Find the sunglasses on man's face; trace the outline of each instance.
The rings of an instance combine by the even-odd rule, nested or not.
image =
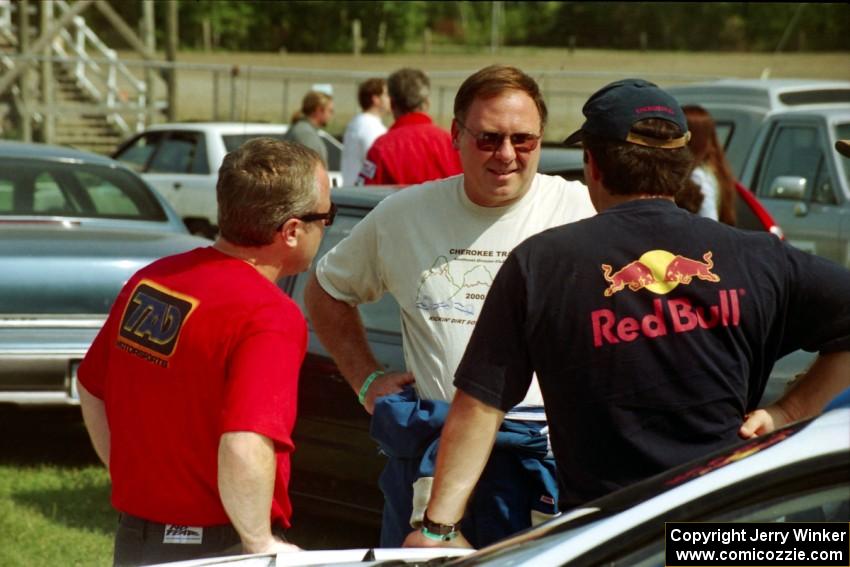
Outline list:
[[[487,152],[494,152],[501,148],[507,136],[515,151],[525,153],[533,151],[537,146],[541,136],[529,133],[506,134],[495,132],[475,132],[461,123],[457,122],[460,127],[470,133],[476,142],[476,146],[479,150]]]
[[[330,226],[333,224],[337,211],[337,206],[332,201],[329,211],[325,213],[309,213],[301,216],[291,217],[306,223],[308,222],[323,221],[326,227]],[[285,223],[281,223],[278,228],[279,231]]]

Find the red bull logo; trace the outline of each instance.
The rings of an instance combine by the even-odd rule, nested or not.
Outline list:
[[[641,337],[652,339],[663,337],[669,334],[687,333],[700,329],[711,329],[717,327],[736,327],[740,325],[741,317],[741,297],[746,294],[744,289],[721,289],[718,293],[717,303],[712,305],[700,305],[689,298],[653,299],[652,312],[639,317],[618,317],[616,313],[609,309],[601,309],[591,312],[591,320],[594,346],[598,348],[608,344],[616,344],[622,342],[631,342]]]
[[[706,252],[702,257],[703,261],[696,260],[662,250],[654,250],[645,253],[637,260],[630,262],[614,273],[611,265],[601,264],[604,278],[609,284],[603,293],[607,298],[627,288],[634,292],[646,288],[657,294],[666,294],[680,284],[690,285],[694,278],[715,283],[720,281],[720,277],[712,272],[713,264],[711,251]]]
[[[669,335],[719,327],[736,327],[740,325],[741,313],[741,299],[746,291],[742,289],[719,289],[716,303],[706,304],[687,297],[673,298],[657,298],[652,301],[651,312],[635,317],[620,316],[611,309],[597,309],[590,314],[594,346],[598,348],[608,345],[633,341],[639,338],[655,339]],[[658,295],[666,295],[679,285],[689,285],[696,279],[713,283],[719,282],[721,278],[712,271],[714,267],[711,250],[704,253],[701,261],[661,250],[651,250],[616,271],[608,264],[601,265],[604,278],[608,285],[603,293],[606,298],[626,289],[636,292],[645,288]]]

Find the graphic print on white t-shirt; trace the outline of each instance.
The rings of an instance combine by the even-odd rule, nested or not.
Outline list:
[[[436,258],[429,269],[421,275],[416,295],[415,305],[417,309],[430,313],[429,321],[468,325],[474,325],[484,301],[496,274],[510,251],[478,249],[451,248],[446,255],[441,255]]]

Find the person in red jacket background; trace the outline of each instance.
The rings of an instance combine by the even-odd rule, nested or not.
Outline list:
[[[429,108],[430,81],[423,71],[417,69],[403,68],[391,74],[387,82],[391,106],[395,121],[387,133],[377,138],[368,152],[360,172],[357,184],[388,184],[411,185],[460,174],[462,170],[457,150],[453,147],[450,134],[434,124],[427,112]]]

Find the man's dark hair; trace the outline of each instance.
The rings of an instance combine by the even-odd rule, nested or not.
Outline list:
[[[547,108],[539,87],[534,79],[517,68],[504,65],[491,65],[478,71],[466,79],[460,87],[455,98],[454,107],[454,116],[461,124],[465,123],[467,112],[476,98],[486,99],[496,97],[509,90],[516,90],[526,93],[534,102],[538,110],[542,131],[547,121]]]
[[[430,81],[423,71],[411,68],[403,68],[392,73],[387,79],[388,93],[393,105],[396,116],[423,110],[427,104],[430,92]]]
[[[693,166],[691,153],[686,146],[674,149],[657,148],[599,137],[582,131],[582,141],[584,149],[592,154],[602,174],[602,182],[612,195],[639,195],[675,196],[679,192],[690,173]],[[631,129],[632,133],[658,140],[672,140],[683,135],[678,126],[667,120],[653,118],[636,122]]]
[[[291,218],[309,213],[317,202],[319,194],[316,168],[323,163],[315,151],[300,144],[263,137],[249,140],[237,149],[227,154],[219,170],[217,185],[218,219],[221,236],[233,244],[244,246],[263,246],[271,243],[280,224]]]
[[[365,111],[373,106],[373,102],[372,98],[375,96],[379,96],[383,93],[387,83],[383,78],[370,78],[359,85],[358,92],[358,102],[362,110]]]

